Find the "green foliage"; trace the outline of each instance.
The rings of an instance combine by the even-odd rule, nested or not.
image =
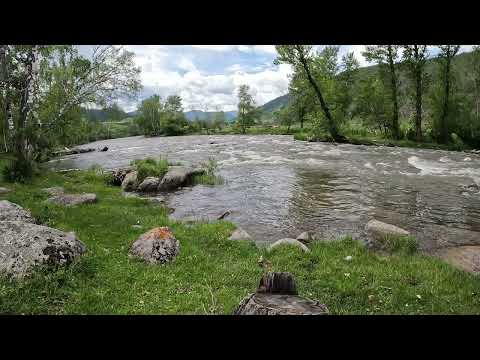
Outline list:
[[[410,236],[402,236],[388,235],[384,237],[382,245],[384,245],[382,249],[391,253],[400,253],[408,255],[414,254],[418,249],[418,242],[414,237]]]
[[[166,158],[161,158],[157,159],[151,158],[140,160],[136,160],[132,161],[131,165],[135,167],[137,172],[137,180],[140,184],[145,178],[150,177],[162,177],[168,171],[169,163]]]
[[[35,172],[34,167],[32,161],[25,159],[19,160],[15,159],[9,161],[9,163],[2,168],[2,177],[4,181],[9,182],[17,182],[24,183],[30,180],[33,176]]]
[[[238,92],[238,100],[239,98],[238,107],[238,113],[236,123],[241,132],[245,134],[247,128],[255,124],[255,120],[259,117],[258,109],[256,108],[253,96],[249,93],[251,88],[247,85],[240,85]]]
[[[201,165],[204,170],[205,168],[205,173],[201,175],[195,175],[193,179],[193,185],[199,184],[208,185],[221,185],[225,183],[223,177],[216,175],[216,172],[218,167],[218,163],[213,157],[209,157],[208,161],[202,163]]]

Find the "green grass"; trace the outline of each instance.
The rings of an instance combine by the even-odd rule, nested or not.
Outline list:
[[[348,238],[342,241],[315,243],[308,254],[291,247],[280,248],[268,253],[249,242],[232,242],[227,239],[235,225],[225,221],[187,226],[170,220],[164,208],[157,204],[135,198],[124,198],[119,188],[105,185],[103,178],[92,171],[57,173],[48,173],[36,178],[27,184],[7,184],[13,191],[3,197],[31,210],[37,222],[67,231],[74,231],[87,246],[88,252],[75,264],[67,268],[39,270],[33,277],[22,282],[12,282],[0,278],[0,314],[204,314],[230,314],[242,298],[256,289],[263,270],[258,266],[257,261],[261,255],[271,262],[273,271],[288,271],[294,274],[300,295],[324,302],[332,314],[440,314],[445,313],[480,314],[480,279],[456,269],[436,259],[415,253],[410,255],[400,252],[385,256],[368,251],[360,244]],[[181,251],[175,262],[160,266],[149,265],[128,256],[128,249],[140,234],[156,226],[170,226],[181,245]],[[66,208],[45,202],[47,195],[40,189],[53,186],[63,186],[69,192],[95,192],[99,203]],[[353,257],[352,261],[343,260],[348,255]],[[141,224],[141,229],[132,228],[136,224]]]
[[[139,184],[146,178],[151,176],[154,177],[163,177],[167,172],[170,164],[166,158],[153,159],[155,158],[147,158],[142,160],[136,160],[132,161],[132,166],[136,167],[137,173],[137,180]]]

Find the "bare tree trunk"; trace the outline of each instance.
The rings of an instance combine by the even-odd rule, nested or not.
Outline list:
[[[451,60],[448,53],[446,60],[445,77],[445,96],[444,100],[442,117],[441,122],[441,139],[442,143],[448,143],[448,128],[447,124],[448,110],[449,101],[450,85],[450,70]]]
[[[421,69],[420,69],[417,64],[416,75],[416,116],[415,121],[416,139],[418,142],[422,141],[423,137],[422,132],[422,78]]]
[[[300,61],[302,65],[307,76],[308,80],[312,86],[319,100],[322,109],[327,119],[331,136],[336,140],[339,138],[338,130],[336,125],[332,117],[329,109],[325,101],[317,84],[313,78],[310,71],[307,61],[303,55],[300,56]]]
[[[397,88],[397,81],[394,62],[393,57],[392,48],[390,44],[388,47],[388,55],[391,78],[391,86],[393,105],[393,117],[392,119],[393,135],[396,140],[400,138],[399,130],[398,111]]]

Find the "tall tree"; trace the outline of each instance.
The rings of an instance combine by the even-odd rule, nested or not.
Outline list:
[[[303,71],[307,79],[313,88],[321,106],[321,108],[327,120],[329,131],[332,137],[336,140],[340,138],[338,127],[323,96],[320,88],[312,73],[312,66],[313,56],[311,53],[312,49],[312,45],[275,45],[278,56],[275,60],[275,64],[285,63],[292,65],[295,71]]]
[[[470,98],[473,104],[473,118],[470,122],[470,138],[475,138],[477,134],[477,130],[480,130],[480,46],[474,46],[470,56],[470,60],[467,64],[467,80],[466,89],[469,94],[471,94]]]
[[[253,97],[250,93],[250,87],[247,85],[240,85],[238,92],[238,108],[237,123],[241,130],[244,135],[247,128],[254,124],[257,115],[255,103]]]
[[[427,45],[403,45],[403,57],[404,63],[408,70],[410,77],[414,84],[415,88],[414,94],[415,102],[415,136],[417,141],[421,141],[423,139],[422,128],[422,96],[426,86],[425,81],[425,65],[428,55]]]
[[[440,125],[440,141],[443,143],[447,143],[449,138],[448,117],[449,105],[451,89],[452,73],[451,66],[452,68],[452,61],[454,57],[458,52],[460,48],[460,45],[439,45],[440,52],[438,56],[442,66],[442,75],[444,88],[443,101],[443,108]]]
[[[390,86],[391,99],[392,103],[392,134],[395,139],[400,139],[399,122],[398,89],[398,80],[396,70],[396,65],[398,57],[398,52],[399,46],[395,45],[375,45],[373,46],[367,46],[365,51],[362,54],[368,61],[375,62],[379,65],[380,72],[383,77],[386,77]]]

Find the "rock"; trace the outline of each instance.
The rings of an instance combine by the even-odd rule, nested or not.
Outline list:
[[[5,221],[21,221],[30,223],[34,223],[34,220],[29,211],[24,210],[23,208],[16,204],[6,200],[0,200],[0,222]]]
[[[376,246],[380,245],[381,246],[384,242],[386,237],[391,236],[407,236],[411,234],[402,228],[376,220],[370,220],[367,224],[365,228],[366,232],[369,237],[370,245]]]
[[[316,240],[316,235],[308,231],[305,232],[304,232],[297,237],[297,240],[304,244],[308,244]]]
[[[130,253],[135,256],[139,257],[149,263],[160,264],[173,261],[180,251],[180,244],[168,227],[157,227],[141,235],[133,244],[130,250]]]
[[[123,182],[122,180],[122,182],[121,186],[123,191],[134,191],[137,187],[137,171],[132,171],[125,175]]]
[[[153,192],[157,191],[157,189],[160,183],[160,179],[156,177],[147,177],[138,185],[137,190],[137,191],[142,192]]]
[[[128,173],[132,172],[135,169],[132,167],[127,167],[125,168],[117,169],[112,171],[111,173],[112,175],[111,184],[117,186],[121,186],[123,181]]]
[[[236,315],[321,315],[328,314],[328,310],[326,306],[318,302],[303,298],[297,295],[295,280],[290,273],[268,273],[262,277],[256,293],[250,295],[243,299],[234,313]]]
[[[52,196],[57,195],[64,194],[65,191],[63,187],[49,187],[51,188],[47,188],[41,189],[45,192]]]
[[[35,266],[42,265],[65,265],[69,264],[86,251],[86,246],[80,241],[76,237],[74,233],[67,233],[54,229],[48,227],[20,221],[2,221],[0,224],[0,272],[6,273],[15,278],[20,278],[30,273]]]
[[[49,202],[65,206],[73,206],[83,204],[95,203],[97,200],[96,194],[90,193],[85,193],[81,194],[59,194],[51,196],[48,200]]]
[[[469,192],[478,192],[480,191],[480,187],[475,183],[471,183],[473,184],[466,185],[462,185],[462,189]]]
[[[4,187],[0,187],[0,195],[5,194],[11,191],[10,190],[10,189]]]
[[[174,190],[189,183],[195,175],[200,175],[205,173],[205,169],[194,169],[188,168],[181,166],[171,166],[166,174],[164,175],[158,188],[158,190],[163,191],[169,191]]]
[[[229,238],[229,240],[252,240],[251,236],[244,230],[240,228],[237,228],[232,234]]]
[[[270,251],[277,247],[284,245],[291,245],[295,246],[299,248],[305,252],[310,252],[310,248],[309,250],[304,244],[299,241],[295,239],[289,238],[285,238],[277,241],[272,244],[268,247],[268,251]]]
[[[109,148],[106,146],[105,146],[99,151],[104,152],[108,151]]]
[[[88,148],[84,149],[79,149],[78,148],[77,153],[84,153],[93,152],[96,150],[93,148]]]
[[[439,256],[442,259],[451,265],[456,267],[467,272],[475,274],[480,274],[480,245],[467,245],[465,246],[459,246],[444,248],[437,251],[435,255]]]

